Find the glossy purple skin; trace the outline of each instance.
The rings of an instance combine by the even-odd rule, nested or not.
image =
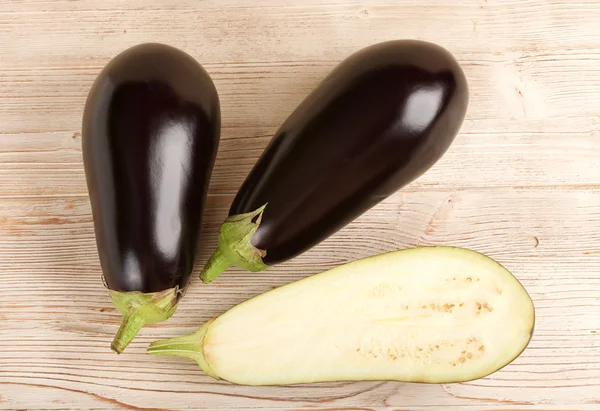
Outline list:
[[[220,130],[220,107],[217,92],[209,75],[192,57],[177,49],[162,44],[143,44],[131,48],[115,57],[100,73],[88,95],[83,118],[83,153],[85,170],[93,214],[97,245],[104,278],[109,289],[123,291],[157,292],[178,286],[183,289],[187,284],[192,270],[206,194],[219,142]]]
[[[230,216],[253,211],[267,203],[260,226],[252,238],[252,245],[267,252],[262,262],[272,265],[291,259],[317,244],[393,193],[423,174],[445,153],[461,127],[468,106],[468,85],[461,68],[449,52],[434,44],[417,41],[392,41],[374,45],[356,53],[341,63],[301,104],[282,125],[236,195],[230,210]]]

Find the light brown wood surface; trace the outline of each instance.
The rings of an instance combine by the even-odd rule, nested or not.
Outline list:
[[[596,0],[361,0],[293,1],[221,0],[0,0],[0,409],[58,409],[385,410],[600,410],[600,2]],[[120,320],[103,288],[82,164],[80,127],[83,104],[92,81],[109,59],[129,46],[148,41],[165,42],[189,52],[211,73],[221,97],[223,125],[221,145],[212,180],[197,268],[204,262],[216,242],[216,232],[239,185],[279,125],[318,82],[345,56],[371,43],[398,38],[417,38],[435,42],[449,49],[461,62],[470,83],[471,99],[465,124],[451,149],[426,175],[373,209],[313,250],[268,272],[253,274],[233,269],[208,287],[196,280],[174,316],[167,323],[146,327],[121,357],[111,352],[108,346]],[[484,252],[507,266],[530,292],[537,310],[535,334],[528,349],[512,364],[487,378],[463,384],[423,385],[388,382],[341,383],[283,387],[241,387],[210,379],[186,359],[149,357],[144,348],[153,340],[191,332],[203,321],[256,294],[356,258],[405,247],[429,244],[457,245]]]

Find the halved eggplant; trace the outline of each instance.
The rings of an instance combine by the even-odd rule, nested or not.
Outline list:
[[[181,50],[162,44],[148,43],[129,48],[111,60],[99,74],[88,95],[83,116],[83,159],[93,215],[97,246],[105,284],[117,309],[123,316],[122,324],[112,344],[112,349],[120,353],[144,325],[164,321],[172,315],[187,286],[194,262],[203,209],[220,135],[220,107],[217,91],[209,75],[198,62]]]
[[[359,51],[340,63],[288,118],[278,131],[240,188],[229,210],[229,216],[220,229],[218,247],[200,274],[204,282],[212,281],[229,266],[237,266],[250,271],[260,271],[295,257],[314,246],[390,195],[420,176],[436,163],[449,147],[461,127],[468,106],[468,86],[463,71],[453,56],[446,50],[434,44],[412,40],[379,43]]]
[[[494,260],[471,250],[449,247],[423,247],[388,253],[356,261],[264,293],[234,307],[222,315],[205,323],[194,335],[153,342],[147,351],[154,355],[172,355],[192,358],[210,376],[243,385],[270,385],[363,380],[393,380],[409,382],[444,383],[468,381],[489,375],[513,361],[528,346],[534,327],[534,306],[526,290],[510,272]]]

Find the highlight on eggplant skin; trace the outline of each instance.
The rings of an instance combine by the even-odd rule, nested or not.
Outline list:
[[[217,91],[209,75],[200,64],[185,52],[164,44],[146,43],[129,48],[112,59],[99,74],[90,91],[85,105],[82,128],[83,159],[103,280],[117,309],[124,317],[111,348],[120,354],[144,325],[164,321],[172,315],[187,286],[192,271],[207,190],[219,143],[220,131],[220,105]]]
[[[219,316],[208,321],[193,334],[154,342],[148,348],[148,353],[160,356],[181,356],[194,360],[207,375],[236,384],[247,385],[274,385],[371,380],[425,383],[458,383],[483,378],[505,367],[524,352],[532,337],[535,321],[535,307],[525,288],[505,267],[483,254],[463,248],[440,246],[415,248],[391,252],[358,260],[277,288],[240,303]]]
[[[236,194],[229,212],[229,218],[221,225],[218,247],[201,272],[201,280],[211,282],[230,266],[237,266],[250,271],[260,271],[293,258],[311,248],[343,227],[378,203],[423,174],[438,161],[451,145],[463,122],[468,106],[468,86],[464,73],[456,60],[446,49],[431,43],[413,40],[397,40],[377,44],[358,51],[339,64],[294,111],[279,129]]]

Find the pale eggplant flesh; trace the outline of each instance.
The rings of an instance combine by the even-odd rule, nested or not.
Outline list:
[[[484,377],[501,369],[518,357],[527,347],[534,329],[534,305],[525,288],[507,269],[489,257],[468,249],[449,247],[421,247],[383,254],[349,263],[262,294],[238,305],[206,323],[192,335],[154,342],[148,349],[150,354],[184,356],[195,360],[205,372],[215,378],[243,385],[270,385],[369,380],[390,380],[408,382],[437,383],[464,382]]]

